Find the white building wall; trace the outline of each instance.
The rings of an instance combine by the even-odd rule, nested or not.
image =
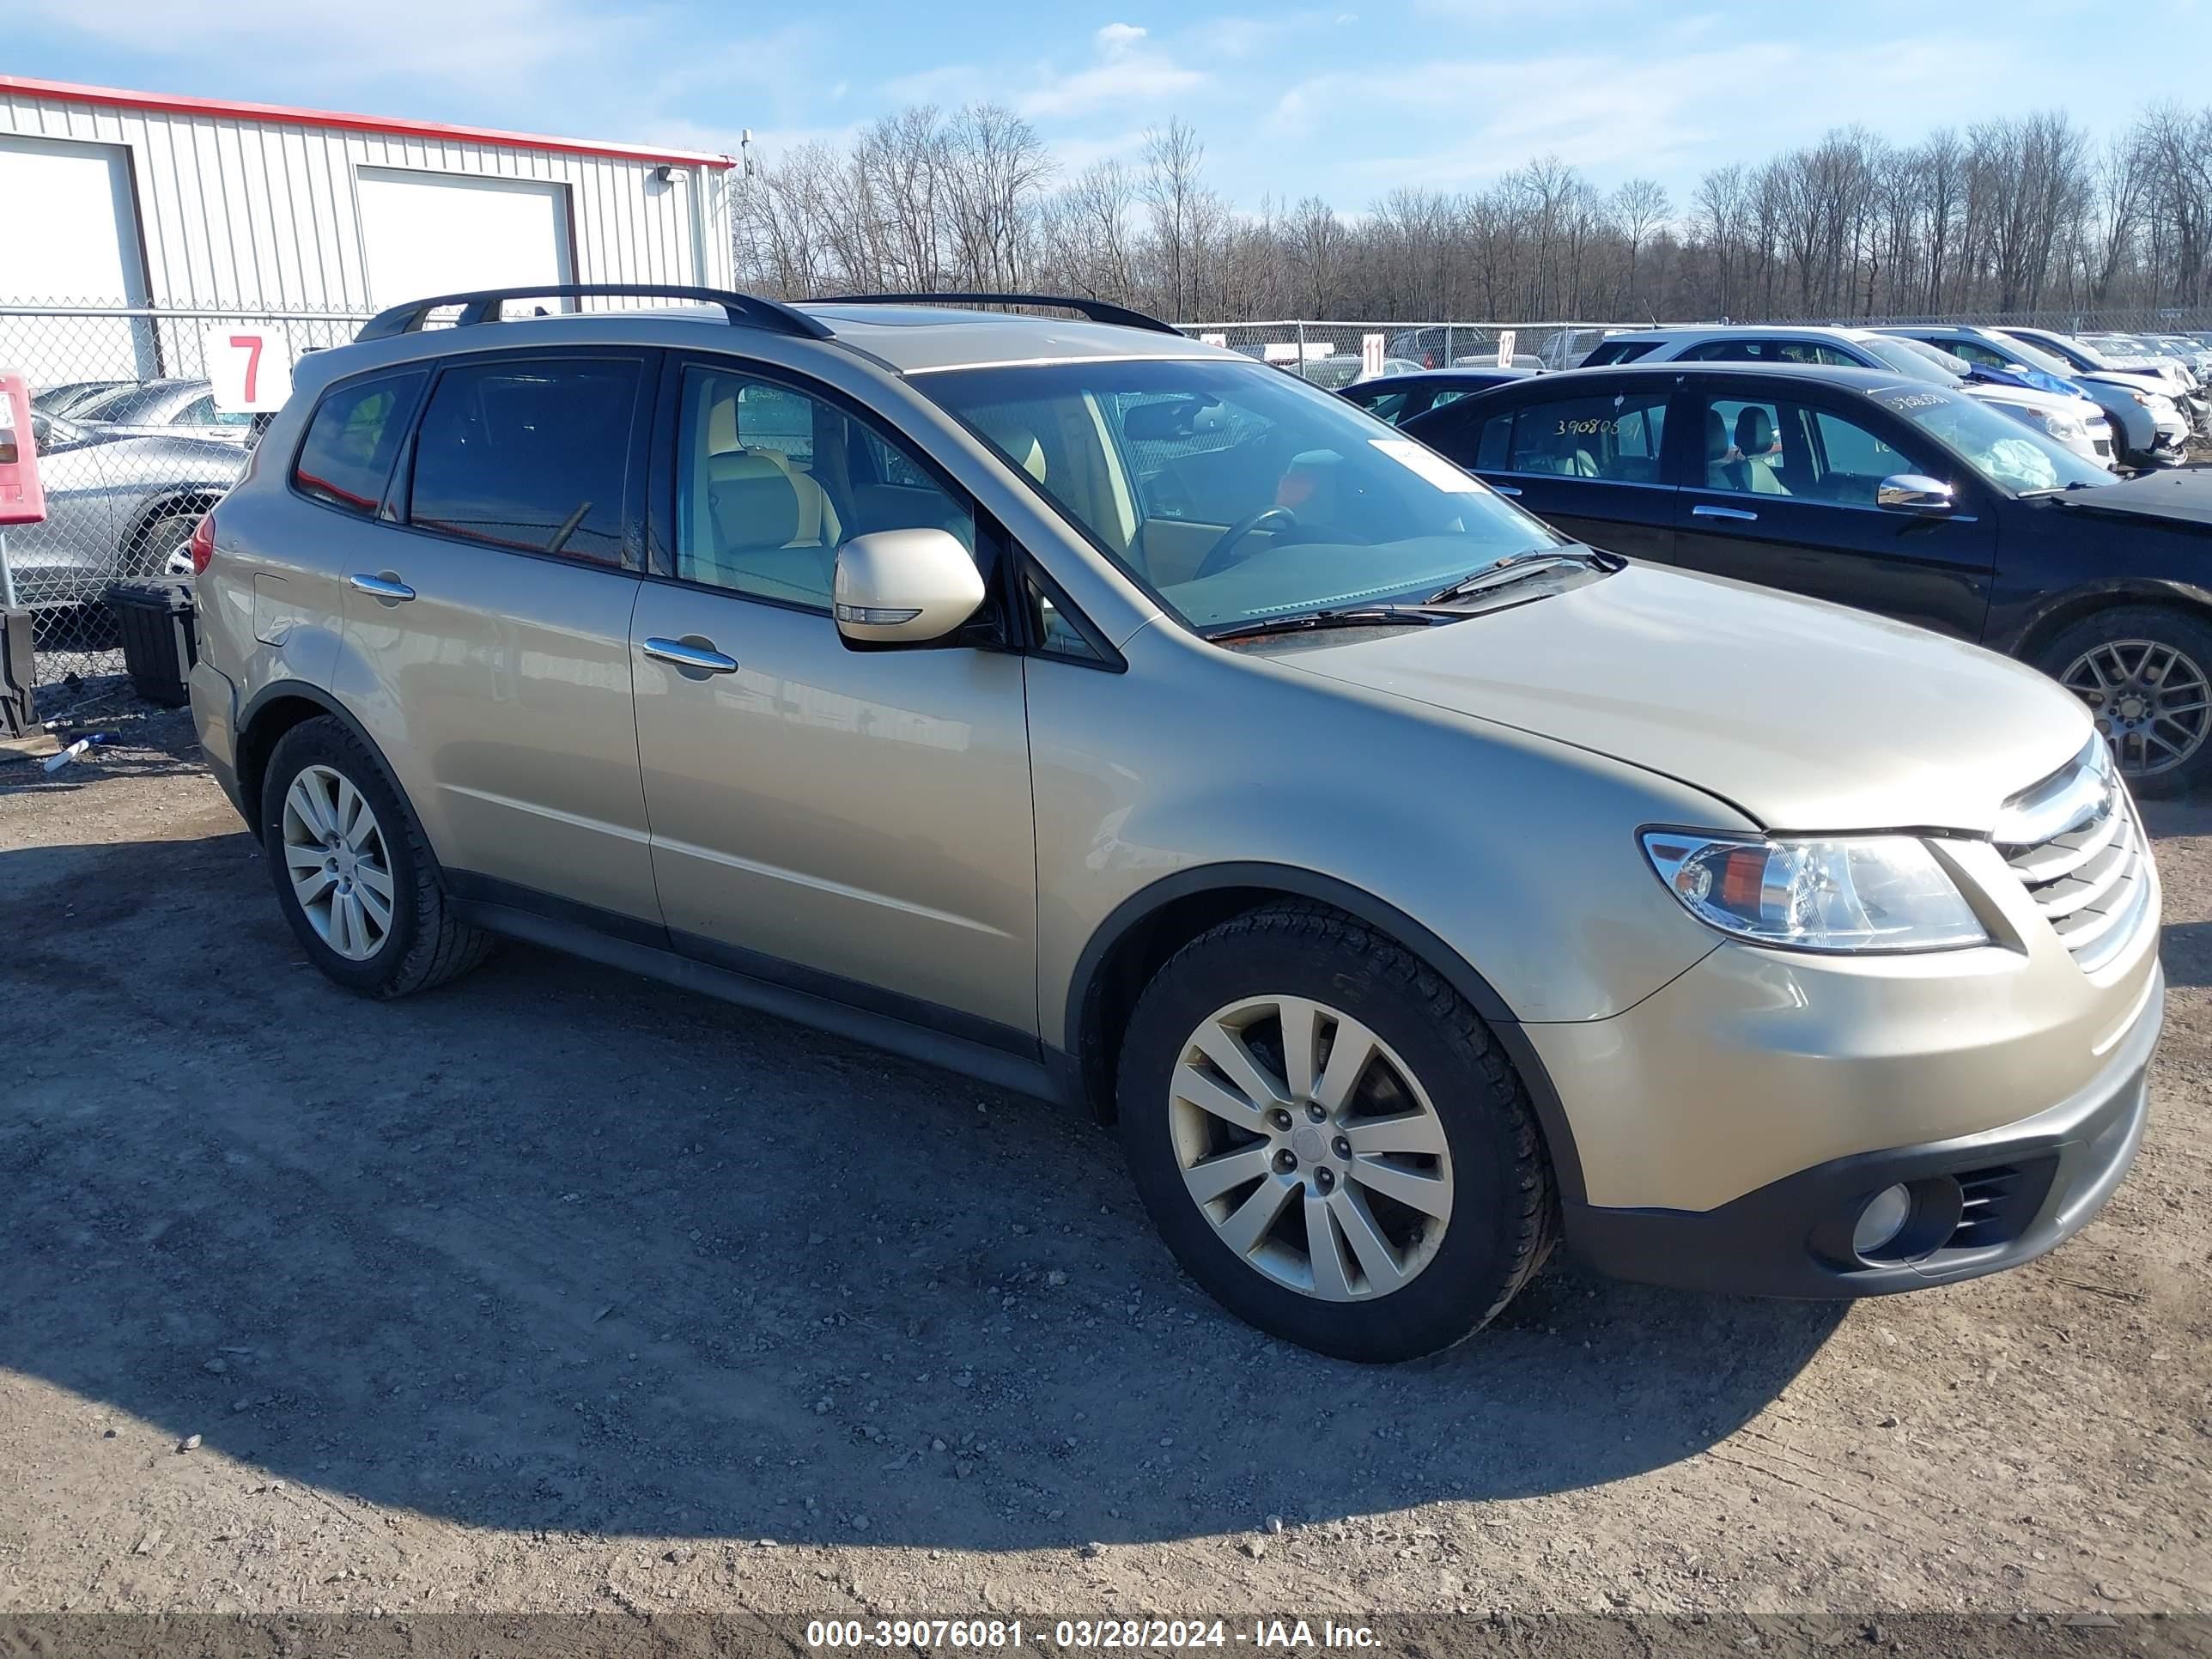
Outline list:
[[[729,168],[673,161],[673,182],[657,180],[658,162],[486,142],[96,105],[0,86],[0,133],[123,146],[129,156],[147,276],[144,294],[157,306],[367,310],[418,295],[371,294],[358,211],[357,169],[365,167],[546,180],[566,186],[578,281],[651,282],[728,287],[732,283]],[[135,295],[0,295],[0,301],[52,301],[118,305]],[[9,226],[9,234],[37,234],[35,227]]]

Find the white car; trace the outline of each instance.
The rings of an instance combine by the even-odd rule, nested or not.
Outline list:
[[[1900,339],[1865,329],[1817,325],[1714,325],[1631,331],[1611,335],[1588,354],[1581,367],[1589,368],[1637,362],[1771,362],[1884,368],[1965,392],[2048,435],[2084,459],[2109,466],[2116,455],[2109,419],[2103,410],[2087,398],[2063,397],[2019,387],[1966,382]]]

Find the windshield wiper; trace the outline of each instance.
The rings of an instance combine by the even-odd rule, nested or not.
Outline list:
[[[1463,614],[1412,605],[1386,604],[1353,607],[1322,608],[1253,621],[1207,632],[1205,637],[1216,642],[1264,635],[1339,628],[1382,626],[1425,626],[1465,619]]]
[[[1626,562],[1619,556],[1584,548],[1537,550],[1508,556],[1476,571],[1429,596],[1428,605],[1445,604],[1522,580],[1562,564],[1577,565],[1609,574],[1624,567]]]

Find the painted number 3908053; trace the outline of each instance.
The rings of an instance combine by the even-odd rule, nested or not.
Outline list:
[[[1612,418],[1591,418],[1575,420],[1559,419],[1555,428],[1558,434],[1617,434],[1620,429],[1619,420]]]

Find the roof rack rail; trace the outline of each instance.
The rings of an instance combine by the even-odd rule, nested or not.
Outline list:
[[[1181,336],[1182,331],[1173,325],[1139,311],[1102,300],[1084,297],[1020,293],[966,292],[911,292],[854,295],[824,297],[805,302],[817,305],[936,304],[985,304],[1054,307],[1076,311],[1093,321]]]
[[[756,327],[787,335],[821,339],[833,338],[833,331],[825,325],[777,301],[720,289],[693,286],[622,283],[572,283],[471,291],[418,299],[382,311],[363,325],[355,337],[357,343],[392,337],[422,330],[431,311],[453,306],[462,308],[454,325],[459,328],[498,319],[502,301],[517,299],[618,297],[684,299],[722,306],[732,325]]]

